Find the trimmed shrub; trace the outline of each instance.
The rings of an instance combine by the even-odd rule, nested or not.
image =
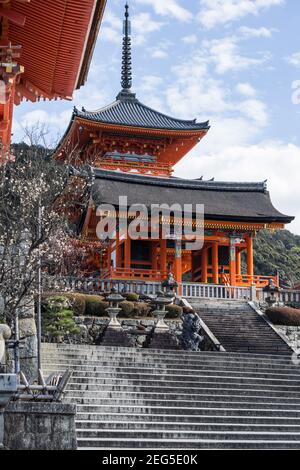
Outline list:
[[[166,312],[167,310],[166,318],[180,318],[183,313],[183,308],[177,305],[170,304],[172,305],[166,305]]]
[[[45,311],[42,318],[43,324],[43,332],[51,338],[59,338],[63,340],[65,336],[78,334],[80,333],[80,329],[76,324],[74,320],[74,312],[71,310],[70,305],[68,298],[61,296],[53,296],[48,298],[45,302]]]
[[[266,310],[266,314],[268,318],[272,323],[276,325],[293,326],[300,326],[300,310],[289,307],[273,307]]]
[[[125,293],[121,295],[128,301],[133,302],[137,302],[139,299],[139,295],[135,293]]]
[[[86,297],[84,294],[74,293],[68,293],[64,295],[66,296],[65,297],[69,299],[72,308],[74,312],[75,316],[81,316],[85,315],[86,309]]]
[[[86,307],[85,311],[85,315],[88,316],[107,316],[107,314],[105,310],[109,307],[109,303],[104,300],[103,297],[95,295],[86,295],[85,298]]]
[[[135,306],[133,302],[126,301],[122,301],[124,302],[120,303],[120,307],[122,310],[119,314],[119,316],[130,317],[134,316],[134,310]]]
[[[151,309],[151,305],[147,303],[143,302],[134,302],[134,316],[139,317],[143,317],[141,318],[147,317],[150,315]]]

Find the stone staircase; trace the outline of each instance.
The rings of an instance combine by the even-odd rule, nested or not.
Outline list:
[[[173,449],[185,449],[300,449],[300,367],[292,363],[291,355],[285,356],[212,352],[194,353],[170,350],[153,350],[129,348],[43,344],[43,366],[45,374],[70,368],[73,372],[65,398],[67,402],[77,404],[77,436],[79,449]]]
[[[282,338],[265,320],[262,316],[257,313],[246,301],[215,301],[192,299],[188,299],[188,301],[227,352],[246,352],[264,354],[289,355],[293,352],[289,345]]]

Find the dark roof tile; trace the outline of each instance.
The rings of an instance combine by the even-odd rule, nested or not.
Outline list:
[[[135,98],[120,98],[108,106],[96,111],[92,112],[84,110],[80,111],[76,109],[74,112],[76,116],[92,121],[119,125],[132,126],[146,128],[190,131],[197,130],[209,130],[209,122],[196,123],[196,120],[186,120],[176,119],[156,111],[151,108],[146,106]]]

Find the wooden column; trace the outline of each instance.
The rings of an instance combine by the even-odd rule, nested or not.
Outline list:
[[[131,240],[128,234],[127,233],[127,238],[125,239],[124,254],[124,265],[125,269],[130,269],[131,267]]]
[[[116,237],[116,268],[120,268],[122,263],[121,256],[121,252],[120,235],[118,231],[117,230]]]
[[[215,242],[212,247],[212,260],[213,278],[213,282],[214,284],[218,284],[219,282],[219,270],[218,251],[218,242]]]
[[[237,250],[236,257],[236,273],[237,275],[241,275],[241,250]]]
[[[201,269],[201,282],[206,284],[208,281],[208,253],[207,248],[203,248],[202,250]]]
[[[230,241],[230,284],[231,286],[235,286],[236,284],[236,251],[235,238],[231,238]]]
[[[110,244],[107,249],[107,268],[110,270],[112,267],[112,255],[111,244]]]
[[[151,254],[152,270],[153,270],[157,271],[158,267],[157,258],[157,242],[153,241],[152,240],[151,247]]]
[[[178,284],[178,291],[177,291],[179,295],[182,295],[182,241],[180,240],[176,240],[175,243],[175,247],[174,268],[174,277]]]
[[[254,275],[254,270],[253,251],[253,239],[252,234],[248,234],[250,235],[247,238],[247,275],[253,277]],[[252,279],[251,283],[253,281]]]
[[[168,271],[167,270],[167,243],[166,239],[162,239],[161,237],[160,244],[160,270],[164,272]]]

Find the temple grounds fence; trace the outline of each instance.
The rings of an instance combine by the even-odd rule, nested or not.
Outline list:
[[[43,292],[78,292],[90,294],[98,294],[102,292],[107,292],[114,288],[120,293],[136,293],[148,295],[156,295],[161,288],[161,283],[157,281],[101,279],[94,277],[80,278],[82,277],[55,277],[47,276],[43,278]],[[249,287],[208,284],[194,283],[182,283],[181,288],[181,295],[185,298],[193,298],[229,300],[252,300],[260,301],[264,300],[264,294],[262,289],[254,286]],[[296,290],[282,289],[279,295],[279,301],[285,304],[296,303],[300,303],[300,291]]]

